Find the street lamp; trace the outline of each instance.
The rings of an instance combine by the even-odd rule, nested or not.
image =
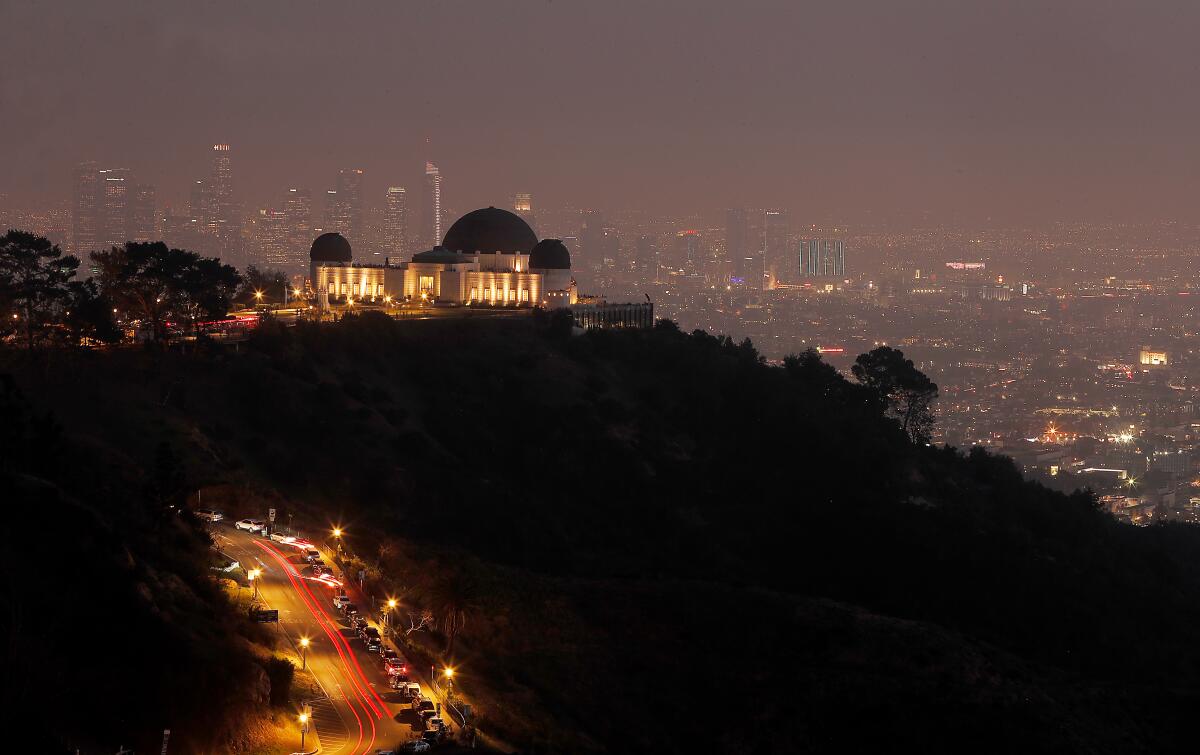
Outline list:
[[[446,667],[444,670],[443,675],[446,681],[446,696],[448,699],[452,698],[454,671],[454,669],[450,667]]]
[[[264,292],[260,290],[256,290],[254,296],[260,303],[263,298],[264,294]]]
[[[306,670],[306,651],[310,644],[310,640],[306,637],[302,637],[299,642],[302,660],[302,670]]]
[[[299,716],[299,721],[301,729],[301,751],[305,750],[305,736],[308,730],[308,726],[309,716],[305,713],[302,712]]]
[[[259,596],[257,579],[261,574],[261,569],[252,569],[246,574],[253,588],[253,599],[257,600],[258,596]]]
[[[342,536],[343,532],[340,527],[336,527],[332,530],[332,534],[337,544],[337,550],[340,554],[342,550]]]
[[[398,603],[397,599],[393,598],[389,598],[386,602],[385,607],[384,619],[385,627],[385,635],[391,628],[391,615],[393,610],[397,607]]]

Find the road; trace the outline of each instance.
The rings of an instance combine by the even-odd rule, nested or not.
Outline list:
[[[279,612],[280,628],[298,656],[299,638],[310,638],[305,663],[327,698],[313,703],[313,718],[324,754],[358,755],[396,747],[400,742],[419,736],[421,725],[406,701],[389,688],[378,654],[368,653],[332,604],[333,588],[306,577],[305,566],[297,550],[233,528],[232,523],[220,522],[211,528],[218,549],[238,560],[245,567],[262,569],[258,582],[259,600]],[[429,694],[425,681],[414,677],[425,693]]]

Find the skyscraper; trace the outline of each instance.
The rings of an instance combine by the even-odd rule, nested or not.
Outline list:
[[[349,219],[349,211],[347,206],[335,189],[325,191],[325,204],[322,228],[323,232],[332,232],[339,233],[344,237],[348,233]]]
[[[156,208],[156,191],[154,185],[144,184],[134,184],[129,204],[129,219],[127,229],[130,240],[141,242],[155,241],[160,239],[160,234],[157,227]]]
[[[636,253],[635,264],[638,272],[644,280],[651,281],[657,280],[659,269],[658,252],[654,237],[644,233],[638,237],[636,244]]]
[[[748,218],[746,210],[742,208],[729,208],[726,214],[725,238],[727,255],[731,264],[734,282],[761,285],[761,265],[755,265],[757,250],[751,250]]]
[[[326,228],[341,233],[352,245],[361,244],[365,239],[364,208],[361,188],[363,169],[341,169],[338,174],[336,186],[337,197],[339,228]]]
[[[771,287],[780,282],[789,282],[796,276],[788,274],[792,269],[789,251],[791,230],[788,215],[784,211],[768,209],[764,211],[763,226],[763,248],[765,268],[764,286]]]
[[[72,235],[71,252],[82,258],[98,248],[99,218],[99,174],[97,164],[91,161],[80,163],[73,171],[72,224]]]
[[[129,219],[131,183],[131,172],[124,168],[99,170],[100,209],[101,207],[98,242],[101,249],[122,245],[131,238],[129,231]]]
[[[236,209],[233,202],[233,186],[231,152],[229,144],[215,144],[212,148],[210,177],[208,183],[210,198],[211,214],[208,220],[209,230],[220,237],[232,236],[240,230]]]
[[[254,229],[260,256],[259,262],[269,268],[277,270],[288,269],[293,264],[288,228],[288,217],[286,211],[270,209],[261,209],[256,217]]]
[[[290,267],[303,266],[307,259],[308,252],[313,239],[312,214],[312,200],[311,191],[307,189],[291,188],[285,193],[284,208],[286,220],[288,252],[286,264]]]
[[[799,272],[802,278],[823,277],[843,277],[846,270],[845,266],[844,245],[842,240],[832,239],[802,239],[799,244]]]
[[[383,253],[387,256],[402,256],[406,254],[408,249],[408,228],[406,188],[397,186],[388,187],[385,197],[383,236]]]
[[[513,211],[537,231],[535,220],[531,193],[516,193],[513,198]]]
[[[676,234],[676,262],[687,274],[696,274],[699,270],[701,264],[702,250],[702,239],[698,230],[684,230]]]
[[[439,169],[433,162],[427,161],[425,169],[421,235],[422,244],[430,248],[440,245],[443,236],[442,227],[442,181]]]

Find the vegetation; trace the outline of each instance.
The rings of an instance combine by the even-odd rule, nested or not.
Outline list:
[[[133,350],[67,355],[76,364],[36,371],[10,355],[10,368],[38,408],[19,420],[29,447],[46,447],[58,429],[39,412],[54,406],[64,439],[86,443],[96,459],[144,459],[139,496],[104,504],[133,511],[132,539],[156,520],[161,534],[178,531],[148,515],[174,495],[177,467],[188,485],[267,488],[303,521],[341,523],[362,566],[404,597],[415,646],[454,662],[488,729],[535,752],[798,752],[929,749],[986,752],[1171,752],[1188,746],[1187,717],[1200,689],[1200,651],[1191,636],[1200,612],[1200,535],[1189,526],[1127,527],[1106,517],[1087,493],[1063,495],[1024,480],[1008,459],[923,444],[934,390],[895,350],[871,352],[849,382],[810,351],[769,367],[750,344],[660,323],[654,330],[571,333],[557,314],[517,320],[399,322],[364,314],[331,325],[263,326],[245,349],[187,354]],[[54,454],[25,457],[15,468],[35,470]],[[229,498],[227,514],[261,515]]]

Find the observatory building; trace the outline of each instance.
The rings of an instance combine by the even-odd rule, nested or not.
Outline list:
[[[570,270],[571,262],[569,250],[559,239],[538,240],[530,226],[516,214],[492,206],[463,215],[448,229],[440,246],[413,255],[408,262],[387,260],[382,264],[354,264],[351,246],[337,233],[324,233],[313,242],[310,253],[310,282],[323,308],[333,301],[425,301],[433,303],[503,307],[561,307],[576,304],[578,293]]]

